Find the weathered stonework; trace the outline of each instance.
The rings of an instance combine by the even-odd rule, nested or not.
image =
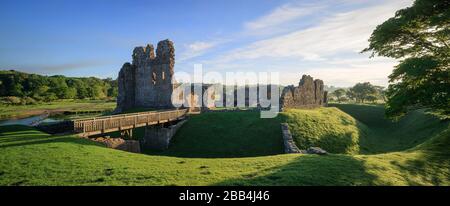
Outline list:
[[[215,107],[216,103],[215,95],[216,93],[210,84],[202,84],[198,92],[194,87],[178,88],[180,85],[173,81],[175,59],[173,42],[169,40],[165,40],[158,43],[155,55],[154,46],[150,44],[145,47],[137,47],[133,50],[132,63],[125,63],[120,70],[118,77],[118,88],[117,107],[114,113],[119,113],[134,108],[142,108],[165,109],[173,108],[175,103],[180,106],[180,102],[193,111],[201,110],[208,108]],[[280,108],[311,108],[321,106],[326,104],[327,94],[324,90],[324,85],[322,80],[314,80],[311,76],[303,75],[298,87],[290,86],[284,88],[280,98]],[[237,105],[238,89],[235,84],[232,96],[226,95],[226,86],[223,86],[223,93],[220,101],[227,107],[260,107],[259,92],[258,86],[256,97],[250,98],[250,91],[248,86],[243,88],[245,96],[245,105]],[[179,89],[182,91],[179,100],[175,98],[172,103],[172,94]],[[202,94],[208,91],[207,95],[211,102],[202,102]],[[272,92],[268,87],[267,92],[267,98],[272,99]],[[277,94],[275,98],[279,98],[277,90]],[[230,97],[230,101],[225,100]]]
[[[147,149],[156,150],[160,151],[168,149],[171,139],[187,120],[184,120],[177,123],[177,124],[166,127],[161,127],[161,125],[155,126],[150,126],[145,128],[145,134],[142,140],[141,141],[142,148]]]
[[[117,105],[116,112],[119,112],[136,107],[149,108],[171,108],[172,106],[171,97],[174,87],[172,83],[172,78],[174,71],[174,65],[175,61],[174,56],[174,49],[173,42],[169,40],[166,40],[159,42],[155,54],[153,45],[150,44],[145,47],[137,47],[133,50],[132,63],[125,63],[119,72],[118,81],[119,90],[117,100]]]
[[[295,87],[293,85],[285,87],[282,92],[280,99],[280,105],[281,109],[288,108],[312,108],[322,106],[327,103],[327,93],[324,89],[324,85],[323,81],[318,79],[314,80],[311,76],[307,75],[303,75],[299,83],[299,86]]]
[[[288,125],[287,123],[281,123],[281,127],[283,140],[284,144],[284,152],[287,153],[302,153],[301,151],[296,145],[289,130]]]
[[[91,140],[104,144],[107,148],[117,149],[119,150],[131,152],[136,153],[141,153],[139,141],[133,140],[125,140],[121,138],[99,137],[100,138],[98,138],[92,138]]]

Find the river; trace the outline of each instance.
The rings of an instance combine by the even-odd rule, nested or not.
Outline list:
[[[0,121],[0,126],[15,125],[35,126],[36,125],[42,123],[53,123],[63,121],[63,119],[49,118],[48,115],[44,114],[43,115],[39,115],[25,118],[17,119],[12,119]]]

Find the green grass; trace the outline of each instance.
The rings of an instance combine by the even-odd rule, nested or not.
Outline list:
[[[372,154],[398,151],[402,151],[419,145],[438,133],[446,129],[448,125],[448,120],[443,121],[430,114],[426,113],[421,110],[412,112],[397,122],[392,121],[386,118],[384,114],[384,107],[381,105],[365,105],[343,104],[330,105],[336,107],[355,118],[359,123],[360,132],[364,130],[365,134],[362,144],[364,153]]]
[[[283,151],[283,144],[279,119],[261,119],[259,112],[248,112],[235,112],[213,113],[207,113],[199,115],[193,115],[180,129],[174,137],[171,145],[167,151],[161,153],[161,155],[185,157],[247,157],[268,155],[281,154]]]
[[[112,111],[115,107],[117,103],[103,100],[60,100],[56,101],[47,103],[43,103],[35,105],[0,105],[0,120],[12,118],[23,118],[35,115],[39,115],[47,111],[56,111],[61,112],[68,111],[72,112],[81,111]]]
[[[300,149],[306,149],[313,146],[320,147],[332,153],[359,154],[361,149],[360,144],[365,140],[368,129],[351,116],[343,112],[336,108],[332,107],[333,108],[303,109],[292,109],[288,110],[282,114],[284,121],[288,123],[290,131],[292,134],[295,142]]]
[[[333,104],[329,107],[310,110],[292,109],[282,114],[290,129],[298,148],[305,149],[312,146],[318,146],[332,153],[355,154],[377,154],[398,151],[402,151],[416,146],[438,133],[446,129],[448,123],[422,111],[416,111],[406,116],[398,122],[394,122],[388,119],[384,115],[384,107],[380,105]]]
[[[173,138],[169,149],[163,152],[147,150],[142,151],[147,154],[180,157],[194,157],[211,158],[234,157],[250,157],[279,154],[283,153],[283,143],[281,133],[280,118],[270,119],[261,119],[259,112],[249,111],[241,111],[239,112],[217,112],[206,113],[199,115],[191,115],[186,123],[181,127]],[[145,131],[144,127],[133,129],[133,137],[138,139],[144,136]],[[120,132],[112,132],[107,135],[111,137],[120,137]]]
[[[315,155],[285,154],[256,157],[232,158],[195,158],[154,155],[136,154],[105,148],[91,141],[70,136],[51,136],[25,126],[10,126],[0,127],[0,185],[450,185],[450,129],[447,122],[436,122],[429,126],[438,128],[425,139],[419,138],[402,151],[402,147],[389,148],[389,152],[379,154],[361,155],[333,154],[322,156]],[[210,116],[206,117],[198,116],[193,125],[185,125],[181,131],[186,135],[195,133],[190,129],[200,129],[194,126],[206,121],[216,124],[220,117]],[[369,131],[373,130],[370,124],[356,114],[354,116],[356,123],[365,124]],[[250,126],[235,124],[235,128],[219,130],[232,134],[242,126]],[[264,125],[268,129],[278,130],[279,126],[271,128],[271,122],[256,122]],[[336,109],[324,110],[331,112],[328,116],[341,115]],[[218,130],[201,128],[202,131],[218,131]],[[314,115],[310,115],[312,121],[322,122],[314,119]],[[428,117],[418,115],[417,120]],[[367,138],[376,138],[369,133]],[[247,138],[243,134],[237,138]],[[226,113],[232,116],[239,113]],[[250,118],[244,122],[253,122]],[[421,125],[409,125],[420,128]],[[375,148],[384,145],[380,143]],[[183,143],[180,137],[179,144]],[[345,130],[350,128],[340,128]]]

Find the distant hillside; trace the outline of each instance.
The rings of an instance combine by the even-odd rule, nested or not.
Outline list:
[[[101,99],[111,97],[116,97],[118,88],[116,80],[109,79],[101,79],[93,77],[66,77],[61,75],[47,76],[26,73],[13,70],[0,70],[0,97],[10,97],[8,98],[2,98],[3,103],[17,104],[26,102],[24,104],[32,103],[35,101],[52,101],[58,99]]]

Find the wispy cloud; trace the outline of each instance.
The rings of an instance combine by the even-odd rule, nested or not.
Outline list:
[[[387,85],[387,76],[391,73],[396,61],[391,59],[381,58],[370,59],[368,55],[358,53],[367,46],[369,38],[376,26],[393,16],[397,10],[411,5],[413,0],[389,0],[379,4],[369,4],[359,8],[335,13],[324,17],[314,25],[306,28],[301,28],[284,34],[280,34],[269,38],[252,42],[248,44],[225,52],[215,57],[204,61],[210,68],[221,69],[245,70],[252,66],[257,67],[262,65],[264,70],[270,67],[280,72],[282,84],[296,83],[301,76],[300,72],[310,74],[317,78],[323,79],[327,84],[341,86],[349,86],[358,82],[369,81],[382,85]],[[262,17],[250,24],[245,24],[247,29],[275,29],[281,24],[295,20],[308,13],[294,14],[287,12],[286,17],[280,17],[280,20],[268,20],[269,16],[281,15],[283,10],[295,10],[295,8],[289,8],[285,5],[276,9],[268,15]],[[251,68],[251,70],[258,70],[258,68]],[[279,64],[279,62],[289,62]]]
[[[359,82],[370,82],[376,85],[387,86],[387,75],[392,73],[393,67],[398,63],[394,60],[390,59],[385,59],[382,58],[378,59],[367,60],[364,62],[358,62],[347,64],[329,64],[333,67],[327,68],[325,64],[323,68],[314,68],[308,69],[304,72],[314,76],[319,77],[325,81],[327,85],[344,86],[350,86],[355,84]]]
[[[226,41],[222,40],[214,40],[212,41],[198,41],[188,44],[184,45],[184,49],[180,56],[181,56],[179,60],[179,61],[183,61],[196,57],[200,56],[204,54],[209,50],[215,47],[220,44],[224,43]]]
[[[35,64],[29,65],[31,64],[23,65],[16,65],[10,66],[8,67],[12,69],[19,68],[23,71],[44,74],[52,74],[70,71],[71,70],[78,70],[87,69],[104,66],[109,65],[115,65],[116,62],[103,60],[82,60],[84,61],[74,62],[70,62],[59,64]]]
[[[260,33],[265,30],[277,31],[273,28],[280,25],[285,24],[294,20],[297,20],[298,18],[307,16],[325,8],[326,7],[322,5],[308,4],[310,5],[305,4],[293,3],[288,3],[275,8],[274,10],[267,14],[258,18],[255,20],[244,23],[244,27],[247,33]]]
[[[411,0],[399,0],[395,1],[389,1],[385,4],[336,14],[323,20],[316,26],[309,28],[292,32],[288,34],[278,36],[268,39],[255,42],[247,46],[236,49],[219,58],[223,61],[233,61],[241,59],[252,59],[272,57],[278,58],[283,57],[291,57],[302,58],[308,60],[318,60],[328,55],[338,54],[342,52],[346,52],[357,53],[367,46],[370,35],[376,26],[395,14],[395,11],[410,4]]]

